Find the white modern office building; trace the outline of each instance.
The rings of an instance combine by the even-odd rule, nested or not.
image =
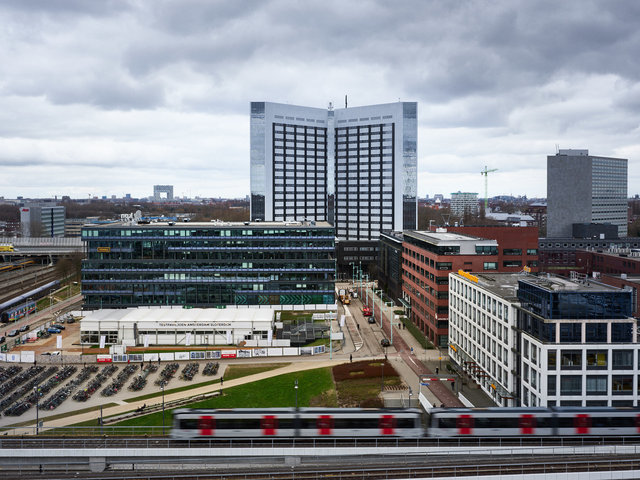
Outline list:
[[[368,242],[366,251],[376,247],[382,230],[400,231],[417,227],[417,102],[405,102],[340,109],[323,109],[266,102],[251,102],[251,219],[262,221],[327,221],[335,226],[337,242],[355,242],[346,248],[351,251],[358,251],[358,242]]]
[[[632,292],[585,280],[574,281],[559,277],[539,277],[517,274],[473,274],[450,273],[450,339],[449,352],[453,360],[481,385],[500,406],[638,406],[638,382],[640,354],[635,319],[631,317]]]
[[[478,198],[478,193],[468,192],[462,192],[458,191],[458,192],[451,193],[451,201],[450,205],[451,213],[462,218],[465,215],[476,215],[479,209]]]
[[[618,237],[626,237],[628,229],[627,206],[628,159],[602,157],[590,155],[588,150],[572,149],[560,149],[556,155],[547,157],[547,238],[572,237],[573,224],[606,223],[618,226]]]
[[[55,205],[32,203],[20,207],[20,212],[21,232],[23,237],[63,237],[65,233],[65,207]]]

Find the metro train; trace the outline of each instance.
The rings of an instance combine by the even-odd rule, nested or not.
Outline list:
[[[189,439],[215,437],[226,438],[284,437],[374,437],[378,436],[419,437],[423,434],[421,411],[414,409],[384,409],[332,408],[267,408],[265,409],[230,409],[226,410],[190,409],[181,409],[173,411],[173,425],[171,436],[177,439]]]
[[[300,408],[244,409],[212,410],[204,409],[180,409],[173,412],[172,437],[177,439],[220,438],[297,437],[436,437],[465,437],[626,436],[640,435],[640,408],[570,407],[504,408],[433,408],[424,417],[419,409]]]
[[[35,312],[35,304],[31,300],[36,300],[46,295],[51,291],[56,289],[60,284],[60,282],[56,280],[48,283],[19,296],[0,304],[0,322],[5,323],[12,321],[16,321],[26,315],[27,311],[31,313]]]

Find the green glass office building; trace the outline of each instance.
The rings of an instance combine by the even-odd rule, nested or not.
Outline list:
[[[81,232],[87,254],[82,266],[82,291],[87,309],[170,305],[200,307],[215,307],[227,305],[332,304],[335,300],[335,231],[327,222],[252,222],[238,223],[212,222],[208,223],[160,223],[146,224],[124,223],[84,227]]]

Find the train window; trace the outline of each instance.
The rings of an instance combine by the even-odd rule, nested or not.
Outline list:
[[[179,423],[179,428],[185,430],[198,429],[198,419],[193,418],[190,418],[186,419],[181,419]]]
[[[261,418],[222,418],[218,417],[217,419],[216,426],[217,430],[229,430],[252,429],[259,430],[261,427]]]
[[[379,423],[377,418],[334,418],[334,429],[377,429]]]
[[[416,427],[416,423],[414,418],[401,417],[396,419],[396,422],[397,428],[408,429],[414,428]]]
[[[447,428],[452,429],[457,428],[457,420],[456,418],[446,417],[434,417],[435,422],[434,427],[439,428]]]
[[[278,420],[278,424],[280,429],[294,429],[294,419],[292,418],[279,418]]]

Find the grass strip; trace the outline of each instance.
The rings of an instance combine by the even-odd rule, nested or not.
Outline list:
[[[296,393],[298,406],[305,407],[315,403],[315,399],[333,391],[334,387],[330,368],[320,368],[311,370],[290,373],[250,383],[224,389],[223,395],[186,405],[179,408],[251,408],[292,407],[296,406]],[[162,426],[163,412],[156,412],[151,414],[128,419],[113,425],[117,427],[149,427],[147,432],[144,428],[136,430],[136,435],[156,432],[158,426]],[[172,410],[164,411],[165,419],[165,425],[172,425]],[[294,388],[295,380],[298,380],[298,390]]]

